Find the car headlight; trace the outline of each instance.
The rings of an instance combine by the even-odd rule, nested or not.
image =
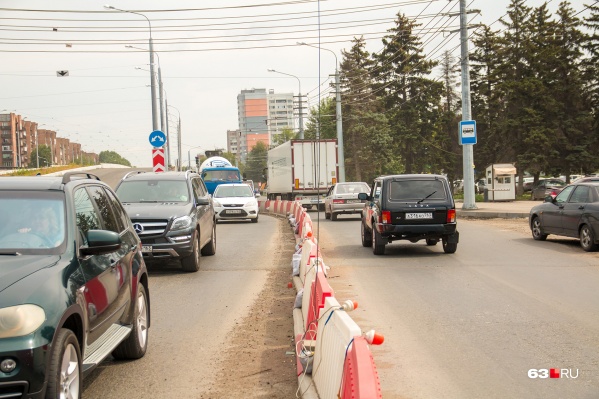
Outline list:
[[[191,226],[193,221],[191,217],[189,216],[184,216],[174,220],[171,229],[171,231],[187,229]]]
[[[213,206],[216,207],[222,207],[221,203],[217,200],[213,200]]]
[[[243,206],[246,207],[256,206],[257,204],[256,200],[252,200],[248,202]]]
[[[45,320],[45,312],[41,307],[31,304],[25,304],[16,306],[0,309],[0,338],[10,338],[28,335],[36,330],[42,325]]]

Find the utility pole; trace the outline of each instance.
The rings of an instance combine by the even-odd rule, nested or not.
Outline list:
[[[466,0],[460,0],[460,29],[461,51],[461,75],[462,97],[462,121],[468,121],[472,119],[471,112],[470,82],[469,73],[468,27],[467,22]],[[463,144],[463,171],[464,193],[464,200],[462,209],[477,209],[475,202],[474,171],[473,148],[473,144]]]

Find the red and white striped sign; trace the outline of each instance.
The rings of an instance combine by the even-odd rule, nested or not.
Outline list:
[[[152,150],[153,166],[153,171],[156,172],[164,172],[165,170],[165,166],[164,149],[162,148],[153,148]]]

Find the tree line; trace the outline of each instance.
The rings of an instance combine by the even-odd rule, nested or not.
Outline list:
[[[545,4],[535,8],[526,6],[526,0],[512,0],[497,31],[486,25],[470,32],[470,70],[472,117],[477,123],[477,144],[473,146],[476,176],[483,177],[486,166],[495,163],[516,163],[520,183],[525,172],[534,176],[590,173],[599,169],[599,61],[599,6],[596,2],[582,10],[574,10],[569,2],[560,3],[554,16]],[[424,55],[423,43],[415,33],[419,23],[398,12],[394,26],[382,40],[383,49],[377,53],[366,52],[364,38],[353,38],[351,49],[343,50],[341,67],[343,128],[346,181],[369,181],[377,175],[400,173],[445,173],[451,180],[462,177],[462,149],[459,144],[458,127],[461,116],[461,100],[457,90],[460,80],[460,60],[447,50],[438,60]],[[334,98],[326,98],[311,110],[305,133],[305,138],[336,138]],[[581,11],[587,11],[588,17],[578,18]],[[431,74],[438,67],[439,75],[435,77]]]

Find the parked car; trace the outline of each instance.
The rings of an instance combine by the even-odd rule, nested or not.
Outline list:
[[[141,253],[141,243],[125,211],[110,187],[91,174],[70,172],[61,177],[3,177],[0,181],[0,345],[0,398],[81,398],[82,379],[110,354],[116,360],[142,358],[147,351],[150,307],[147,269]]]
[[[534,182],[534,177],[524,177],[523,180],[523,188],[524,192],[527,192],[532,190],[532,186]]]
[[[182,270],[188,272],[196,272],[200,269],[201,256],[213,256],[216,251],[216,226],[213,202],[203,181],[196,172],[131,172],[124,176],[116,188],[116,192],[133,223],[135,230],[142,241],[142,251],[147,263],[163,262],[173,260],[181,261]]]
[[[599,182],[599,176],[583,176],[585,177],[580,177],[572,183],[592,182]]]
[[[554,198],[546,197],[545,202],[532,208],[529,217],[529,223],[534,239],[543,241],[550,234],[579,238],[581,247],[586,251],[595,251],[599,242],[599,182],[577,182],[566,187]]]
[[[556,178],[547,178],[545,179],[541,179],[531,186],[531,199],[534,200],[540,199],[540,200],[544,199],[548,196],[555,197],[566,184],[563,180]]]
[[[258,203],[252,190],[247,184],[227,184],[217,186],[213,194],[214,206],[217,221],[226,220],[233,220],[248,219],[254,223],[258,223],[259,214]]]
[[[337,220],[337,216],[340,214],[361,214],[365,200],[361,200],[357,197],[360,192],[365,193],[370,193],[370,188],[366,182],[344,182],[333,185],[326,194],[324,204],[325,219],[329,219],[333,221]]]
[[[483,194],[485,189],[487,188],[486,181],[484,178],[482,179],[477,180],[475,188],[476,188],[476,192],[479,194]]]
[[[459,239],[457,228],[455,205],[448,180],[442,175],[427,174],[385,175],[374,180],[370,194],[360,193],[357,198],[365,201],[361,226],[361,234],[362,244],[365,248],[371,245],[374,255],[382,255],[385,251],[385,245],[396,240],[407,240],[414,243],[424,239],[427,245],[436,245],[441,239],[445,253],[452,253],[456,252]]]

